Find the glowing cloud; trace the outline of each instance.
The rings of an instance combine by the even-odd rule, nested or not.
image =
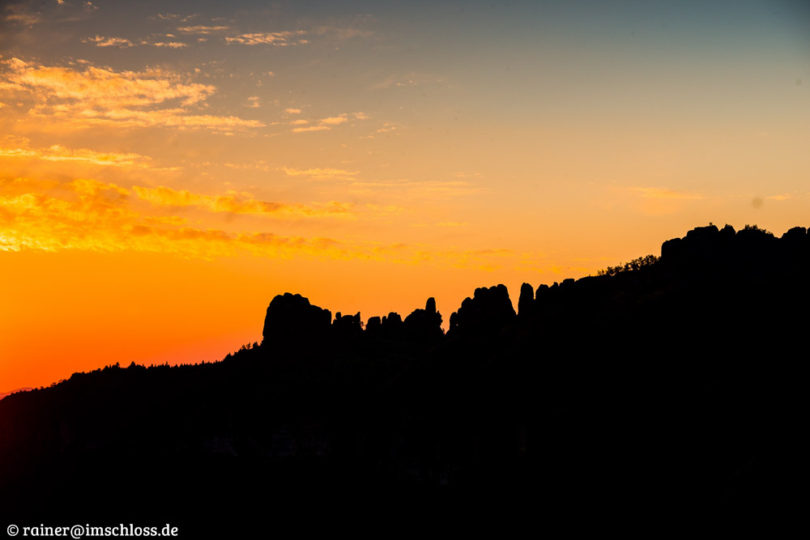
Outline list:
[[[187,43],[173,41],[171,42],[163,42],[143,43],[157,47],[166,48],[172,48],[174,49],[187,47]]]
[[[341,115],[339,116],[329,117],[321,119],[320,123],[324,125],[333,126],[342,124],[348,121],[347,115]]]
[[[299,169],[285,167],[281,169],[289,176],[302,176],[320,180],[339,179],[341,180],[352,179],[358,174],[358,171],[349,171],[341,169],[329,168],[321,168]]]
[[[144,39],[136,43],[126,38],[112,37],[107,37],[96,35],[96,36],[82,40],[83,43],[92,43],[99,47],[108,47],[127,48],[134,47],[138,45],[147,46],[152,46],[162,48],[170,48],[175,49],[187,47],[186,43],[175,41],[152,41]],[[167,37],[174,37],[170,33]]]
[[[224,32],[230,30],[230,26],[218,25],[194,25],[190,26],[182,26],[177,28],[177,31],[186,34],[207,35]]]
[[[225,38],[226,43],[230,44],[253,45],[270,45],[280,47],[308,43],[308,41],[303,39],[294,40],[293,37],[305,34],[302,29],[297,31],[287,31],[263,33],[247,33],[235,36],[229,36]]]
[[[145,166],[149,158],[135,153],[98,152],[87,149],[69,149],[59,145],[53,145],[46,149],[16,148],[6,148],[0,147],[0,158],[25,158],[49,161],[65,161],[86,162],[94,165],[119,167],[136,165]]]
[[[298,217],[320,217],[351,216],[350,205],[333,201],[326,204],[309,206],[298,204],[289,204],[256,200],[250,194],[230,192],[224,195],[218,195],[212,196],[193,193],[186,190],[176,190],[162,186],[154,188],[149,187],[133,186],[132,191],[141,199],[160,206],[179,207],[196,207],[219,213],[264,215],[269,216]]]
[[[190,257],[209,258],[230,255],[243,251],[263,256],[287,258],[300,255],[342,259],[383,260],[408,264],[431,263],[492,269],[510,262],[511,258],[520,256],[524,261],[534,255],[501,249],[489,250],[467,250],[439,249],[418,245],[349,242],[320,237],[285,236],[266,231],[246,230],[228,231],[217,227],[190,226],[187,219],[181,216],[152,213],[138,201],[165,208],[195,207],[218,213],[273,215],[288,217],[319,217],[348,214],[350,205],[334,202],[312,207],[258,201],[246,194],[211,196],[164,187],[155,188],[138,186],[129,189],[113,184],[90,179],[78,179],[67,182],[17,178],[0,180],[0,251],[40,250],[45,251],[79,250],[109,252],[133,251],[175,253]]]
[[[294,133],[302,133],[309,132],[326,131],[330,130],[334,127],[346,124],[350,119],[349,113],[343,113],[338,115],[322,118],[317,121],[317,125],[302,127],[297,127],[290,130]],[[362,112],[357,112],[350,115],[357,120],[365,120],[370,117]],[[292,125],[302,126],[309,123],[309,120],[299,119],[289,123]],[[287,109],[287,113],[291,110],[300,112],[300,109]]]
[[[136,46],[133,42],[128,39],[116,37],[105,37],[98,35],[81,41],[84,43],[92,43],[99,47],[115,47],[126,48]]]
[[[299,127],[291,129],[293,133],[315,132],[322,131],[327,131],[331,129],[329,126],[323,125],[319,125],[317,126]]]
[[[25,249],[52,251],[71,249],[99,251],[123,251],[127,250],[182,253],[192,256],[208,257],[230,253],[237,249],[261,250],[282,247],[295,250],[308,250],[321,244],[302,238],[293,239],[255,231],[228,232],[214,228],[189,227],[182,216],[149,213],[149,208],[137,205],[138,200],[160,207],[195,207],[217,213],[262,215],[283,218],[302,218],[351,216],[348,204],[334,202],[313,206],[258,201],[247,194],[205,195],[163,187],[154,188],[138,186],[129,189],[110,183],[89,179],[80,179],[64,182],[18,178],[0,180],[0,251],[19,251]]]
[[[10,93],[26,94],[35,99],[36,105],[27,113],[31,116],[52,120],[59,119],[78,127],[94,124],[108,124],[145,127],[154,126],[185,128],[205,128],[217,131],[231,131],[238,128],[251,128],[264,126],[263,122],[227,116],[193,114],[191,107],[200,105],[215,92],[215,86],[191,82],[179,74],[159,69],[149,69],[140,72],[115,70],[90,66],[79,67],[47,66],[26,62],[16,57],[3,62],[7,69],[0,77],[0,89]]]
[[[35,12],[25,11],[23,4],[11,4],[5,7],[8,14],[4,18],[8,23],[17,24],[30,27],[40,22],[41,20],[40,14]]]
[[[5,80],[19,90],[29,90],[38,93],[41,97],[82,102],[82,107],[105,108],[135,107],[161,104],[177,100],[183,105],[191,105],[203,101],[215,91],[214,86],[195,83],[182,82],[180,75],[156,69],[141,72],[125,71],[118,72],[107,68],[87,67],[82,70],[69,67],[55,67],[28,63],[15,57],[3,63],[10,69],[3,75]]]

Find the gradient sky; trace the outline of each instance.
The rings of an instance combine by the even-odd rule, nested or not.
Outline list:
[[[3,3],[0,13],[0,391],[50,384],[73,373],[112,364],[211,361],[260,338],[265,308],[275,293],[298,292],[330,310],[373,316],[397,310],[404,316],[434,295],[445,320],[477,286],[505,283],[514,297],[522,281],[537,285],[585,275],[648,253],[658,254],[661,241],[706,223],[757,224],[779,235],[794,225],[810,225],[810,12],[807,1],[758,1],[304,2],[43,1]]]

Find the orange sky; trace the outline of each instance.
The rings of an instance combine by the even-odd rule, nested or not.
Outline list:
[[[795,225],[808,225],[810,112],[809,14],[801,2],[650,2],[516,2],[505,6],[473,2],[424,3],[320,2],[266,6],[261,2],[199,2],[194,4],[63,1],[7,3],[0,14],[0,390],[51,384],[73,373],[112,364],[211,361],[260,338],[264,309],[275,294],[297,291],[323,307],[368,317],[394,311],[405,315],[434,295],[445,320],[476,287],[505,282],[514,297],[522,281],[536,285],[584,275],[658,250],[662,241],[705,223],[756,224],[778,234]]]

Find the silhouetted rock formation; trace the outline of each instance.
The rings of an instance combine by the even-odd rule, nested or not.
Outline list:
[[[341,339],[350,339],[359,338],[363,330],[362,323],[359,312],[354,315],[343,315],[338,311],[332,324],[333,330],[336,336]]]
[[[437,311],[435,299],[431,297],[427,300],[425,309],[417,309],[407,316],[403,325],[404,331],[407,338],[419,342],[426,342],[435,341],[443,336],[443,331],[441,328],[442,318],[441,314]]]
[[[366,328],[366,333],[370,338],[390,340],[401,340],[404,336],[403,322],[399,314],[392,312],[382,317],[376,316],[369,318]]]
[[[727,270],[741,264],[753,264],[758,266],[773,265],[778,269],[786,259],[793,259],[805,257],[806,245],[803,241],[806,236],[806,229],[798,227],[786,232],[780,240],[770,233],[756,227],[747,227],[737,232],[728,224],[721,231],[714,225],[696,228],[688,232],[685,238],[668,240],[662,246],[661,262],[692,272],[710,272]]]
[[[378,336],[382,335],[382,324],[380,316],[374,316],[369,318],[366,327],[366,331],[369,335]]]
[[[663,242],[661,257],[645,256],[595,276],[521,289],[516,317],[505,285],[477,289],[452,316],[446,336],[433,298],[402,321],[398,314],[370,318],[364,331],[359,314],[334,318],[299,295],[277,295],[268,307],[262,346],[246,346],[219,363],[172,367],[113,366],[73,377],[51,388],[13,394],[0,401],[0,510],[19,521],[64,518],[79,522],[92,514],[117,520],[124,509],[153,521],[163,516],[184,516],[191,527],[223,515],[230,528],[234,512],[282,519],[298,511],[311,519],[329,508],[363,516],[376,515],[370,508],[408,506],[433,495],[469,494],[489,504],[502,500],[535,523],[537,509],[586,511],[601,508],[641,511],[689,505],[710,510],[784,508],[798,503],[796,473],[806,462],[799,443],[804,423],[806,331],[810,324],[810,239],[806,228],[793,228],[779,238],[752,226],[739,231],[711,226],[694,229],[683,238]]]
[[[475,290],[473,298],[467,298],[463,301],[459,310],[451,315],[449,333],[453,335],[464,334],[472,336],[480,336],[495,333],[512,322],[516,315],[512,305],[505,285],[501,284],[490,288],[479,288]]]
[[[297,345],[303,344],[312,339],[321,339],[328,333],[331,322],[331,311],[310,304],[309,300],[298,294],[285,293],[277,296],[271,301],[268,307],[263,328],[263,344],[270,343],[278,344],[291,343]]]
[[[388,316],[384,316],[381,323],[382,327],[383,335],[390,339],[400,338],[403,334],[404,328],[404,324],[400,315],[394,312],[390,312]]]
[[[523,283],[521,287],[518,305],[518,315],[524,318],[531,316],[534,308],[535,291],[529,283]]]

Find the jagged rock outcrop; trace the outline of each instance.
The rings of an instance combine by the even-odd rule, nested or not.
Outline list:
[[[435,299],[432,297],[427,300],[425,309],[417,309],[407,316],[403,323],[403,330],[408,339],[419,341],[429,341],[441,338],[443,335],[443,331],[441,327],[442,319],[441,313],[437,311]]]
[[[386,316],[377,316],[371,317],[368,321],[365,329],[366,333],[369,337],[389,339],[401,339],[403,332],[403,322],[401,316],[395,312],[391,312]]]
[[[354,315],[343,315],[338,311],[332,324],[333,332],[338,339],[350,339],[360,337],[363,331],[363,328],[359,311]]]
[[[499,285],[487,288],[479,288],[475,290],[473,298],[466,298],[457,312],[451,315],[449,332],[454,335],[490,335],[499,331],[514,320],[516,315],[505,285]]]
[[[270,343],[279,344],[301,341],[325,336],[329,332],[331,320],[331,311],[311,304],[308,299],[298,294],[285,293],[277,296],[271,301],[267,309],[263,331],[263,345]]]
[[[542,285],[539,285],[536,291],[535,301],[540,302],[543,297],[547,294],[550,288],[549,286],[545,284],[540,284]]]
[[[388,316],[384,316],[382,319],[381,325],[384,336],[390,338],[397,338],[402,336],[404,324],[401,316],[395,312],[390,312]]]
[[[676,238],[663,242],[661,250],[661,260],[665,265],[690,272],[727,271],[740,265],[749,266],[762,270],[769,265],[780,264],[784,261],[797,261],[807,256],[810,245],[807,234],[807,230],[801,227],[796,227],[788,231],[780,238],[755,226],[747,226],[737,232],[729,224],[719,230],[714,224],[704,227],[698,227],[689,231],[684,238]]]
[[[661,249],[661,258],[663,262],[670,263],[685,264],[707,259],[713,257],[713,249],[720,239],[718,228],[714,225],[710,225],[705,227],[697,227],[689,231],[684,238],[676,238],[663,242]]]
[[[521,287],[518,305],[518,313],[521,318],[525,318],[531,316],[534,309],[535,300],[534,297],[535,296],[533,287],[528,283],[523,283]]]
[[[382,331],[382,326],[381,317],[377,316],[372,316],[374,317],[370,317],[366,325],[366,331],[369,336],[379,336]]]
[[[801,226],[777,238],[762,229],[708,226],[663,245],[663,260],[650,255],[615,268],[612,273],[538,286],[534,301],[530,285],[521,286],[518,318],[504,286],[478,289],[451,318],[450,336],[442,338],[441,317],[432,298],[403,322],[398,314],[370,318],[364,333],[359,314],[335,317],[299,295],[278,295],[268,306],[263,346],[247,345],[221,362],[174,366],[114,366],[74,376],[50,388],[17,393],[0,400],[0,509],[36,524],[42,515],[79,515],[89,507],[110,515],[148,500],[192,523],[203,515],[281,507],[285,501],[306,501],[302,512],[318,514],[309,503],[320,492],[328,509],[344,501],[358,508],[352,489],[390,505],[396,494],[463,493],[471,488],[502,497],[512,494],[531,514],[557,500],[578,511],[590,504],[626,508],[677,506],[684,501],[711,512],[790,507],[797,502],[795,474],[806,462],[800,441],[806,406],[804,363],[810,294],[810,236]],[[167,478],[173,478],[172,489],[153,490]]]

